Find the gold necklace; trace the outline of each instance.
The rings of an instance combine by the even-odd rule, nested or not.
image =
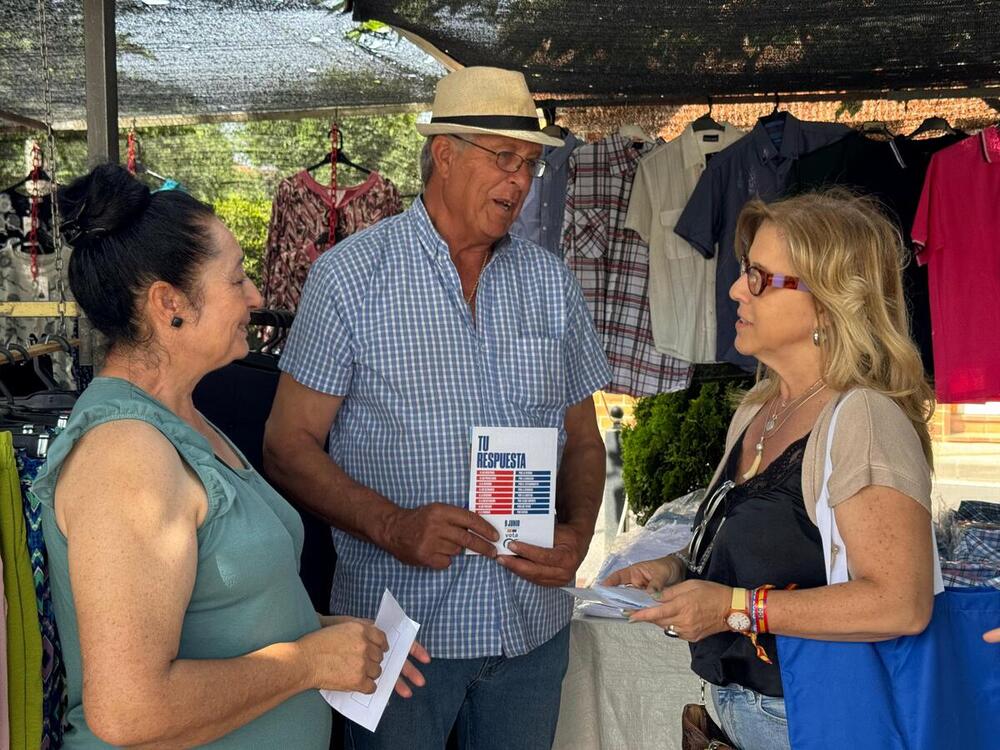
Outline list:
[[[747,472],[742,475],[744,481],[751,479],[756,475],[761,464],[765,441],[778,432],[791,416],[796,411],[820,392],[825,389],[826,385],[821,378],[803,394],[786,406],[779,412],[776,408],[778,401],[777,395],[772,399],[770,411],[761,430],[761,435],[754,447],[755,457]],[[779,424],[775,424],[780,412],[783,417]]]
[[[488,249],[484,256],[484,259],[476,279],[474,286],[469,295],[465,297],[466,304],[471,306],[472,300],[475,296],[483,273],[489,259],[491,253]]]

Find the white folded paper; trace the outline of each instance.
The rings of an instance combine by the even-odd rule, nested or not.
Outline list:
[[[601,606],[601,608],[586,606],[586,613],[606,617],[626,617],[625,612],[658,605],[660,602],[654,598],[646,590],[627,586],[619,586],[611,587],[595,584],[589,588],[563,587],[561,588],[581,600]]]
[[[320,690],[321,694],[332,707],[347,718],[373,732],[377,727],[415,639],[420,625],[407,616],[388,589],[384,592],[374,625],[385,633],[389,646],[381,661],[382,672],[376,683],[376,691],[372,694],[344,691]]]

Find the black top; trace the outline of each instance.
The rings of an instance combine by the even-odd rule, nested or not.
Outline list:
[[[963,139],[965,135],[949,135],[921,140],[909,140],[901,136],[888,140],[875,140],[853,131],[839,141],[814,151],[800,158],[793,167],[789,192],[804,192],[828,186],[839,185],[876,198],[887,208],[891,218],[895,220],[908,250],[912,245],[911,232],[927,169],[933,154]],[[911,333],[919,348],[926,373],[933,375],[931,328],[927,267],[918,265],[911,256],[903,272],[904,293],[910,311]]]
[[[700,576],[690,571],[686,576],[749,589],[768,583],[782,589],[793,583],[799,588],[812,588],[826,584],[821,538],[818,529],[806,514],[801,487],[802,460],[808,435],[793,443],[761,473],[729,491],[716,517],[726,519],[718,532],[706,567]],[[774,664],[770,665],[758,659],[749,637],[726,630],[690,645],[693,671],[708,682],[722,686],[735,683],[768,696],[783,697],[774,636],[765,633],[758,640]],[[734,447],[721,480],[735,479],[743,440],[742,436]]]

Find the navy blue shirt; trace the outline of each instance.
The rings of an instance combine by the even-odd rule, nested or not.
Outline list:
[[[746,202],[755,196],[769,202],[782,196],[789,185],[793,165],[800,156],[842,138],[851,129],[841,124],[801,121],[785,111],[778,116],[784,120],[784,128],[771,128],[780,139],[778,146],[760,120],[750,133],[714,156],[709,162],[675,227],[674,231],[707,257],[714,257],[718,244],[719,256],[716,269],[717,358],[749,370],[755,369],[756,359],[739,354],[734,347],[737,304],[729,298],[729,289],[739,276],[739,266],[734,247],[737,218]]]

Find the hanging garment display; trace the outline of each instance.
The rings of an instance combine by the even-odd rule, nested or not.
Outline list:
[[[799,193],[836,185],[842,186],[878,199],[899,229],[907,248],[911,245],[910,231],[917,208],[925,174],[933,154],[963,139],[963,135],[949,135],[923,140],[913,140],[900,136],[887,140],[874,140],[858,132],[852,132],[836,142],[801,157],[794,165],[789,191]],[[903,270],[904,292],[910,313],[911,333],[920,350],[926,372],[933,375],[930,308],[927,269],[915,262],[907,262]]]
[[[563,238],[563,250],[566,263],[578,279],[612,370],[612,380],[608,390],[639,397],[683,389],[689,385],[692,369],[689,363],[656,351],[651,328],[648,295],[649,271],[649,248],[636,231],[626,227],[625,221],[638,160],[655,147],[655,143],[641,142],[616,134],[595,143],[579,147],[570,156]]]
[[[567,189],[569,156],[582,142],[571,133],[566,133],[562,147],[545,147],[541,158],[547,163],[542,176],[533,179],[531,188],[523,203],[520,213],[511,228],[511,233],[533,241],[560,257],[562,229]]]
[[[0,556],[3,562],[4,593],[7,606],[6,632],[7,644],[7,703],[10,750],[35,750],[40,747],[42,732],[42,708],[43,698],[41,669],[42,647],[37,613],[36,596],[28,551],[26,527],[23,515],[21,490],[10,432],[0,432]]]
[[[29,198],[14,191],[0,192],[0,301],[58,301],[60,293],[60,277],[65,300],[72,300],[68,279],[70,247],[63,242],[61,261],[54,251],[51,229],[51,202],[47,196],[41,203],[37,215],[37,252],[32,252],[30,237],[31,210]],[[0,320],[0,344],[12,342],[27,346],[39,343],[46,335],[60,333],[58,319],[26,318],[3,316]],[[58,352],[53,357],[55,379],[61,387],[72,388],[74,383],[72,358]],[[61,263],[61,272],[56,272]]]
[[[736,222],[745,203],[754,196],[770,202],[785,193],[795,160],[807,153],[839,139],[850,131],[845,125],[801,121],[785,111],[759,120],[751,132],[712,158],[673,230],[707,257],[717,256],[715,295],[717,332],[716,358],[752,371],[756,365],[756,359],[741,354],[734,348],[737,304],[729,296],[729,290],[740,274],[734,247]]]
[[[309,268],[317,257],[343,239],[374,224],[381,219],[400,213],[403,208],[399,191],[393,183],[376,172],[372,172],[364,183],[332,192],[329,187],[322,185],[306,170],[279,183],[273,204],[263,268],[263,294],[266,308],[296,311]],[[334,236],[330,237],[330,225],[335,227]]]
[[[721,129],[696,131],[689,125],[679,137],[654,149],[640,161],[629,202],[625,226],[636,231],[649,246],[649,303],[653,340],[658,351],[692,363],[715,362],[716,344],[715,283],[716,257],[707,258],[673,232],[674,226],[706,166],[708,157],[736,142],[744,133],[730,125],[722,124]]]
[[[931,159],[912,229],[912,238],[918,250],[917,262],[928,266],[936,396],[941,403],[981,402],[1000,399],[1000,308],[995,304],[1000,295],[1000,274],[997,269],[1000,240],[1000,131],[994,126],[935,154]]]
[[[41,522],[41,506],[30,492],[31,486],[45,459],[30,457],[26,451],[18,449],[14,452],[20,485],[28,551],[34,587],[42,650],[41,668],[42,686],[42,734],[40,750],[50,750],[61,746],[63,737],[62,721],[66,711],[67,702],[65,672],[55,618],[49,582],[46,551]]]

